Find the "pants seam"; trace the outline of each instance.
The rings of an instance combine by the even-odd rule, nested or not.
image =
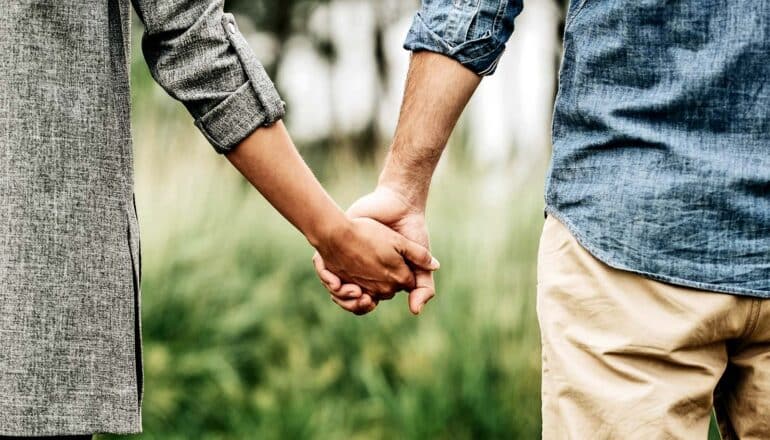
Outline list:
[[[761,301],[758,299],[752,299],[751,302],[749,314],[748,321],[744,334],[743,333],[742,339],[747,339],[751,337],[756,330],[758,326],[761,309]]]

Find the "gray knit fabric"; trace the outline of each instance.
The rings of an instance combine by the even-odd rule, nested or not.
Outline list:
[[[112,0],[85,3],[73,0],[17,0],[4,3],[0,15],[0,436],[79,435],[99,432],[134,433],[141,431],[142,374],[139,321],[140,277],[139,233],[133,196],[132,147],[130,138],[128,69],[130,1]],[[147,27],[142,46],[155,79],[174,97],[184,103],[216,150],[224,153],[257,128],[283,117],[284,105],[229,15],[223,13],[223,0],[134,0],[134,6]]]

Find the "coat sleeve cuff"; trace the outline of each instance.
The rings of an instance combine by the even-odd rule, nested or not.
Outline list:
[[[220,103],[195,121],[196,125],[218,153],[224,154],[230,151],[258,128],[272,125],[285,116],[285,104],[281,99],[272,81],[237,28],[234,17],[230,14],[224,14],[222,23],[231,45],[237,54],[248,81]]]

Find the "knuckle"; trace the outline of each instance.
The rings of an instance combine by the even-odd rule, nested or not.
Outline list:
[[[337,300],[342,300],[347,299],[339,292],[335,291],[331,289],[328,286],[326,287],[331,296]]]
[[[380,294],[386,291],[391,290],[392,286],[397,283],[397,273],[389,270],[384,274],[384,281],[379,283],[378,284],[376,293]]]
[[[402,270],[397,270],[395,271],[389,271],[388,274],[388,278],[387,278],[390,282],[390,284],[395,284],[399,285],[404,284],[405,280],[407,279],[407,275],[406,271]]]
[[[383,294],[388,292],[397,288],[397,287],[400,283],[397,277],[395,275],[390,277],[389,276],[387,283],[382,285],[379,289],[377,293],[379,294]]]

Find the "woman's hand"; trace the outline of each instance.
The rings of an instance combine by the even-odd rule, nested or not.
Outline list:
[[[433,271],[438,269],[439,265],[427,248],[402,236],[383,224],[368,218],[357,218],[348,220],[340,225],[331,227],[322,239],[311,242],[318,251],[325,268],[347,283],[353,284],[376,297],[391,297],[396,292],[403,290],[413,291],[416,286],[414,270],[425,271]],[[370,300],[360,308],[359,313],[366,313],[376,306],[376,302]],[[349,293],[354,296],[361,296],[361,289]]]
[[[347,213],[350,218],[370,218],[385,225],[397,233],[429,250],[429,234],[426,226],[424,204],[419,202],[414,203],[396,189],[386,185],[380,185],[375,191],[361,198],[351,206]],[[377,295],[362,288],[354,283],[344,282],[326,266],[325,261],[317,254],[314,261],[316,272],[336,303],[345,310],[358,314],[370,313],[381,300],[391,299],[394,293]],[[416,284],[415,288],[409,289],[409,309],[415,315],[420,314],[423,308],[435,295],[435,286],[433,278],[433,270],[414,269]]]
[[[406,260],[410,261],[415,270],[434,270],[439,267],[426,248],[400,235],[382,224],[370,219],[349,219],[323,189],[304,162],[294,146],[283,123],[279,121],[272,126],[258,129],[227,154],[227,158],[282,215],[301,231],[326,261],[326,266],[347,283],[353,283],[361,296],[361,287],[372,294],[366,307],[374,307],[376,298],[388,296],[403,289],[413,289],[415,285],[415,276]]]

